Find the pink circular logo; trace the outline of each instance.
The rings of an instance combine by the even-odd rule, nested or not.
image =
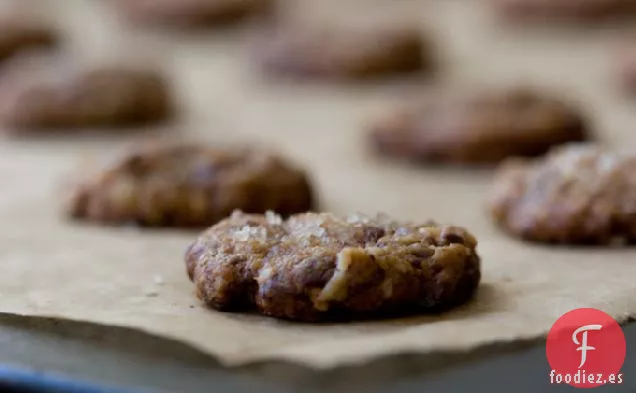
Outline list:
[[[550,382],[554,384],[566,384],[579,388],[590,388],[610,384],[622,384],[623,376],[620,371],[626,357],[626,341],[621,327],[613,318],[604,312],[593,308],[581,308],[570,311],[559,318],[554,324],[548,334],[546,348],[546,356],[551,367]]]

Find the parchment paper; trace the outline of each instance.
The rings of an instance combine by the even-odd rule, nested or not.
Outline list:
[[[105,139],[78,137],[24,140],[7,137],[0,141],[0,311],[25,315],[45,315],[139,328],[148,332],[185,341],[232,365],[263,359],[285,358],[317,367],[330,367],[403,351],[469,349],[484,343],[542,336],[559,316],[576,307],[598,307],[622,321],[636,313],[636,249],[567,249],[525,244],[504,236],[491,225],[482,206],[491,182],[489,171],[417,168],[369,157],[362,143],[365,116],[389,103],[402,88],[423,89],[414,85],[382,86],[359,89],[329,86],[296,86],[268,83],[254,73],[246,53],[246,34],[240,31],[188,36],[129,30],[117,24],[104,1],[50,0],[37,7],[63,24],[75,52],[98,57],[136,48],[152,53],[170,69],[186,111],[172,135],[194,135],[218,143],[261,142],[282,152],[311,170],[321,197],[322,209],[343,214],[384,212],[405,220],[429,219],[466,226],[478,237],[483,264],[483,282],[474,302],[445,315],[362,323],[323,325],[294,324],[252,315],[218,313],[204,308],[195,298],[182,261],[184,250],[197,233],[95,227],[66,222],[60,213],[58,193],[60,181],[87,154],[108,154],[136,136]],[[437,82],[467,89],[518,82],[540,85],[576,100],[588,110],[602,142],[619,149],[636,147],[634,104],[617,95],[609,75],[612,43],[622,35],[606,28],[593,31],[525,31],[497,28],[481,1],[369,1],[349,9],[351,17],[390,3],[392,10],[419,20],[438,38],[443,65]],[[339,2],[314,2],[334,7]]]

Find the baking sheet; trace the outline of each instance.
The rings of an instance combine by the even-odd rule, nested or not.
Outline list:
[[[490,172],[465,169],[415,168],[370,157],[363,144],[363,121],[406,90],[422,90],[433,82],[417,81],[361,88],[328,86],[297,86],[267,82],[255,74],[247,52],[248,34],[241,30],[188,36],[124,29],[107,9],[107,2],[34,0],[41,12],[61,22],[69,38],[71,52],[94,60],[141,53],[170,70],[185,109],[176,127],[157,131],[177,137],[196,137],[223,144],[251,141],[274,148],[311,170],[324,210],[342,214],[383,212],[402,219],[436,221],[466,226],[477,236],[483,263],[483,281],[475,301],[448,314],[363,323],[320,325],[295,324],[252,315],[220,313],[206,309],[195,298],[182,261],[184,250],[197,234],[183,231],[142,231],[131,228],[105,228],[66,222],[60,212],[60,182],[88,155],[107,155],[141,135],[118,137],[3,138],[0,142],[0,267],[0,311],[26,315],[43,315],[131,327],[190,343],[231,365],[266,359],[286,359],[317,367],[331,367],[398,352],[468,349],[494,341],[534,337],[544,334],[561,314],[578,307],[597,307],[622,320],[636,314],[635,249],[581,249],[551,248],[517,242],[496,231],[484,213],[484,200],[490,186]],[[588,111],[603,144],[627,150],[636,146],[634,103],[619,96],[609,79],[612,44],[623,35],[610,28],[592,30],[504,30],[495,24],[481,1],[421,1],[391,2],[391,14],[419,20],[437,38],[442,66],[435,83],[465,89],[520,83],[542,86],[579,102]],[[384,12],[386,1],[350,1],[347,15],[359,17],[361,8]],[[337,2],[324,1],[323,7],[337,7]]]

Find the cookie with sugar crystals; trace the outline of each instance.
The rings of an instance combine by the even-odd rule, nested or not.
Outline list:
[[[476,251],[477,241],[466,229],[432,223],[414,224],[395,222],[383,216],[372,218],[356,215],[346,218],[327,213],[307,213],[295,215],[285,219],[271,212],[261,216],[236,212],[203,233],[187,250],[185,258],[188,275],[195,285],[197,296],[211,308],[228,311],[255,310],[268,316],[301,321],[322,321],[391,316],[447,310],[468,300],[477,289],[480,279],[480,259]]]

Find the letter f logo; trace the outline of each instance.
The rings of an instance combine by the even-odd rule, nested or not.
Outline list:
[[[578,368],[580,369],[585,363],[586,359],[587,351],[591,350],[595,350],[596,348],[587,345],[588,341],[588,330],[601,330],[602,325],[585,325],[575,330],[572,336],[573,342],[577,345],[581,345],[576,350],[581,352],[581,362]],[[577,338],[578,334],[582,332],[582,339],[580,343]]]

